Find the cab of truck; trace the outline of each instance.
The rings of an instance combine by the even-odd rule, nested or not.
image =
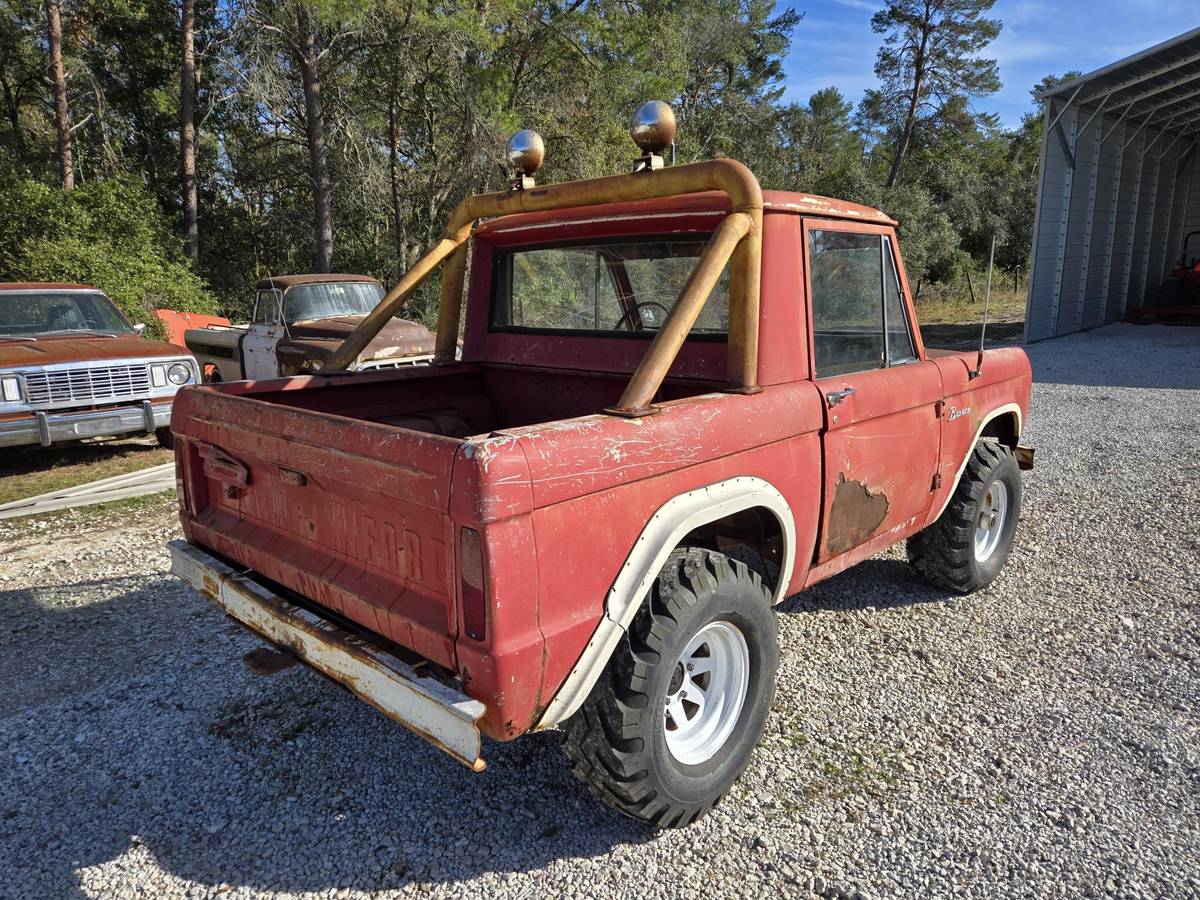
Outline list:
[[[386,294],[379,281],[366,275],[329,273],[267,276],[256,283],[250,323],[233,327],[226,323],[188,329],[183,338],[203,365],[207,380],[216,382],[249,379],[269,379],[317,369]],[[423,324],[396,316],[384,326],[351,366],[360,371],[425,364],[432,358],[433,335]]]
[[[769,714],[778,656],[771,605],[901,540],[915,568],[949,592],[977,591],[997,578],[1013,538],[1021,504],[1017,446],[1029,401],[1031,369],[1019,348],[989,351],[981,366],[971,354],[929,353],[920,338],[894,222],[881,211],[812,195],[762,191],[750,169],[730,159],[667,167],[662,111],[652,115],[633,174],[541,187],[532,181],[541,142],[526,134],[509,147],[516,174],[511,190],[468,197],[451,217],[446,234],[380,302],[315,375],[187,390],[177,425],[183,541],[172,547],[174,571],[226,611],[475,769],[483,768],[480,733],[505,741],[536,729],[561,728],[574,770],[602,799],[631,816],[659,826],[687,824],[711,808],[744,769]],[[411,292],[441,266],[441,305],[433,365],[406,371],[354,373],[347,368]]]

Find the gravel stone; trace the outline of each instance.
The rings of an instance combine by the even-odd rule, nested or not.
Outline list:
[[[0,524],[0,759],[0,890],[10,898],[66,897],[661,896],[941,897],[1200,897],[1200,329],[1113,326],[1030,347],[1037,381],[1026,440],[1039,448],[1011,561],[992,587],[966,599],[950,596],[912,576],[898,547],[783,603],[778,610],[782,661],[774,716],[746,774],[715,812],[688,830],[654,833],[596,803],[570,775],[553,733],[485,747],[488,769],[476,776],[302,666],[255,677],[241,659],[260,643],[170,576],[164,544],[179,533],[172,501],[129,512]]]

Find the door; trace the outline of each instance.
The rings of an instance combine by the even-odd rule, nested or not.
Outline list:
[[[823,509],[817,564],[853,551],[885,533],[899,537],[928,513],[940,451],[939,402],[942,398],[941,376],[935,364],[925,361],[919,341],[914,340],[911,312],[904,293],[891,230],[876,226],[810,220],[805,223],[814,377],[825,400],[826,430],[824,438]]]
[[[275,378],[279,376],[279,370],[276,348],[284,333],[281,310],[282,306],[282,292],[278,290],[258,291],[253,317],[248,332],[242,341],[244,378],[254,380]]]

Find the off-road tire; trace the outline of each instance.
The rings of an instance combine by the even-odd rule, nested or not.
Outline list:
[[[161,447],[168,449],[173,449],[174,445],[174,439],[170,427],[160,427],[155,430],[155,436]]]
[[[584,705],[566,724],[565,750],[573,765],[573,772],[601,799],[623,813],[657,828],[689,825],[714,807],[745,769],[763,731],[774,696],[778,654],[776,628],[770,592],[756,572],[722,554],[699,548],[681,548],[671,553],[650,592]],[[733,623],[745,639],[749,657],[749,672],[744,703],[732,732],[711,758],[697,765],[686,765],[677,760],[667,745],[664,713],[666,696],[680,657],[691,639],[712,622]]]
[[[1019,468],[1010,448],[996,440],[985,439],[978,442],[946,508],[934,523],[907,540],[907,554],[910,565],[933,584],[957,593],[966,594],[986,586],[996,578],[1008,558],[1021,507],[1021,480]],[[1009,500],[998,544],[987,559],[980,561],[976,558],[974,541],[981,503],[990,485],[997,480],[1004,482]]]

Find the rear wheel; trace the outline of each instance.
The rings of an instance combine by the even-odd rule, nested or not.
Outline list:
[[[994,440],[986,439],[977,444],[949,503],[937,521],[908,540],[907,549],[909,563],[928,580],[944,588],[960,593],[968,593],[983,587],[995,579],[1008,558],[1020,511],[1021,499],[1020,471],[1010,448]]]
[[[660,828],[690,824],[714,806],[743,772],[764,729],[773,697],[778,655],[775,620],[770,608],[771,595],[758,575],[739,562],[712,551],[687,547],[671,553],[648,597],[584,705],[567,723],[565,748],[575,772],[602,800],[629,816]]]

